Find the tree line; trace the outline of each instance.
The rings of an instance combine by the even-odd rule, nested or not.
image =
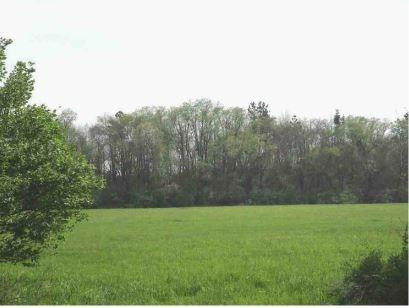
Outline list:
[[[226,108],[207,99],[185,102],[180,106],[171,108],[155,107],[145,107],[128,114],[120,111],[113,115],[101,116],[93,126],[76,127],[73,123],[77,115],[70,110],[62,110],[60,120],[64,125],[69,142],[87,157],[88,161],[96,167],[97,174],[106,178],[106,188],[96,196],[98,207],[162,207],[173,206],[246,204],[353,203],[408,202],[408,114],[393,121],[353,116],[342,116],[337,109],[333,119],[300,119],[295,116],[273,117],[265,102],[251,103],[247,110],[240,108]]]

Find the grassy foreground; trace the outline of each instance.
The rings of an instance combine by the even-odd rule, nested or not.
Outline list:
[[[331,303],[332,299],[328,297],[328,289],[343,276],[344,264],[365,254],[371,248],[379,248],[387,254],[397,251],[401,248],[401,233],[407,222],[408,204],[384,204],[380,205],[308,205],[286,206],[209,207],[197,208],[95,210],[89,211],[89,221],[78,225],[54,255],[43,256],[38,267],[26,268],[20,266],[0,265],[0,285],[3,290],[3,299],[9,304],[314,304]]]

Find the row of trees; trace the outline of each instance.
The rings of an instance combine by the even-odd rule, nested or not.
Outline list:
[[[278,118],[270,115],[267,104],[262,102],[250,104],[247,111],[241,108],[225,108],[206,99],[202,99],[172,108],[143,108],[129,114],[119,112],[112,116],[100,117],[95,125],[83,127],[74,127],[75,114],[69,110],[62,111],[60,118],[65,127],[69,141],[79,149],[96,168],[98,174],[106,179],[107,187],[96,197],[99,207],[154,207],[214,204],[283,204],[306,203],[407,202],[408,150],[408,114],[392,122],[377,119],[342,115],[337,111],[331,120],[316,119],[304,120],[295,117],[285,116]]]

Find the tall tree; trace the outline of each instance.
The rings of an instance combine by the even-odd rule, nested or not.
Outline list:
[[[95,177],[93,167],[67,143],[63,128],[55,113],[50,111],[44,106],[28,105],[34,83],[32,75],[34,71],[31,63],[18,62],[11,73],[7,76],[5,68],[5,48],[12,41],[0,39],[0,85],[0,120],[0,262],[8,262],[29,264],[35,262],[44,248],[57,244],[64,237],[64,232],[72,227],[74,223],[84,218],[81,209],[91,204],[93,191],[102,185],[101,180]]]

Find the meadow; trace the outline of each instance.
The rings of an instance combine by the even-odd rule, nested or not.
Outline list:
[[[330,304],[334,301],[328,294],[328,290],[344,276],[346,262],[354,262],[367,253],[369,249],[380,248],[385,256],[398,251],[401,246],[401,234],[407,222],[408,204],[375,204],[370,205],[315,205],[206,207],[184,208],[88,210],[89,220],[78,224],[54,254],[45,254],[37,267],[25,267],[18,265],[0,265],[0,282],[2,289],[3,303],[12,304]]]

